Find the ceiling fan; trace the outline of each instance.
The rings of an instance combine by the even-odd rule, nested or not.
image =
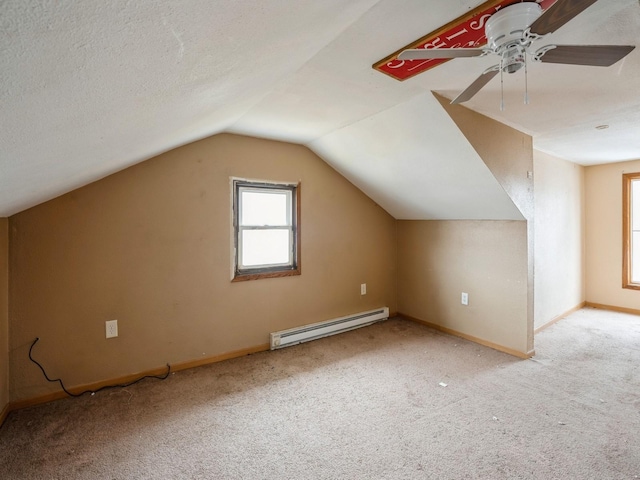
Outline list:
[[[623,58],[633,50],[636,46],[612,45],[546,45],[533,52],[529,50],[534,42],[555,31],[598,0],[558,0],[543,13],[541,7],[534,1],[527,1],[506,6],[492,15],[485,23],[485,35],[487,39],[487,46],[483,48],[431,48],[407,49],[400,53],[397,58],[403,60],[449,59],[467,57],[475,57],[493,54],[500,56],[500,63],[488,68],[470,85],[450,103],[456,104],[468,101],[499,73],[515,73],[524,67],[526,76],[527,54],[535,61],[550,63],[595,66],[610,66]],[[525,103],[529,102],[525,91]]]

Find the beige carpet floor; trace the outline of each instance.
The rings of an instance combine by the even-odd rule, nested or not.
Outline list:
[[[164,381],[146,380],[134,386],[12,412],[0,430],[0,479],[582,479],[640,479],[640,317],[585,308],[536,335],[536,357],[524,361],[398,318],[355,331],[274,352],[266,352],[174,374]]]

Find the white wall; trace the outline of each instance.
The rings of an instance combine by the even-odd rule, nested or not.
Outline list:
[[[534,150],[534,173],[535,207],[534,228],[535,235],[534,276],[534,325],[537,329],[585,301],[585,248],[584,243],[585,221],[584,198],[584,167]]]
[[[640,290],[622,289],[622,174],[640,172],[640,160],[625,162],[585,167],[586,227],[586,302],[636,310],[640,310]]]

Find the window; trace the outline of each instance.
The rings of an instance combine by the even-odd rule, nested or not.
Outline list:
[[[640,173],[623,174],[623,288],[640,289]]]
[[[257,182],[234,179],[233,184],[234,264],[233,281],[241,281],[262,278],[296,275],[301,274],[300,261],[300,184],[294,184]]]

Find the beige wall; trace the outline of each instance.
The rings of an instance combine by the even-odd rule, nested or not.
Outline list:
[[[187,145],[51,201],[11,217],[11,401],[32,398],[56,390],[27,359],[28,347],[35,337],[42,338],[33,354],[45,365],[51,377],[62,377],[69,386],[91,383],[156,368],[168,363],[182,362],[266,344],[270,332],[384,306],[396,312],[396,223],[394,219],[305,147],[225,134]],[[302,237],[302,276],[230,283],[231,251],[230,176],[301,183]],[[105,340],[105,320],[118,319],[119,338]],[[360,284],[367,282],[367,295],[360,296]]]
[[[622,174],[627,173],[640,172],[640,160],[628,162],[591,166],[585,168],[586,220],[586,302],[633,309],[640,309],[640,291],[622,288]]]
[[[401,312],[410,316],[526,354],[529,349],[527,342],[527,230],[525,221],[398,221],[398,305]],[[469,293],[469,306],[461,305],[461,292]]]
[[[535,217],[535,327],[539,328],[564,313],[576,307],[585,301],[585,250],[584,243],[585,221],[584,196],[584,167],[549,155],[538,151],[534,151]]]
[[[9,265],[8,218],[0,218],[0,413],[9,402],[9,339],[9,311],[8,306],[9,274]]]
[[[435,263],[429,267],[445,276],[442,280],[455,286],[457,293],[453,295],[453,290],[445,297],[448,307],[435,310],[430,307],[415,313],[418,318],[525,353],[533,351],[534,297],[533,263],[534,259],[534,203],[533,180],[530,174],[533,170],[533,155],[532,140],[530,136],[459,105],[451,105],[447,99],[436,94],[438,100],[485,163],[527,220],[517,227],[518,222],[464,222],[456,224],[455,231],[446,230],[447,234],[429,238],[429,243],[424,243],[424,234],[421,229],[399,230],[399,272],[411,271],[412,267],[402,263],[410,257],[401,256],[400,247],[403,242],[448,251],[448,242],[460,240],[459,248],[470,248],[468,254],[472,259],[479,255],[492,255],[475,263],[466,263],[458,258],[466,257],[467,253],[456,256],[453,251],[446,262],[437,256],[428,256]],[[503,279],[488,273],[486,277],[477,276],[483,272],[466,272],[483,262],[490,265],[503,263],[508,252],[510,262],[515,262],[513,270],[504,272],[515,291],[511,292],[519,300],[509,306],[493,305],[486,301],[479,302],[487,311],[474,311],[483,318],[494,318],[490,324],[476,321],[474,316],[467,315],[470,309],[463,310],[464,314],[459,317],[461,284],[466,282],[468,290],[477,290],[482,295],[493,289],[500,291],[503,287]],[[426,277],[419,271],[409,275],[417,281],[432,281],[431,276]],[[409,314],[401,294],[402,288],[399,284],[399,311]],[[524,236],[511,237],[512,229],[524,230]],[[417,239],[405,239],[402,235],[412,235],[422,231]],[[468,245],[459,239],[473,238],[478,240]],[[523,302],[519,293],[523,285],[527,293]],[[481,245],[483,241],[497,242],[498,249],[491,245]],[[427,285],[415,285],[417,291],[425,291]],[[496,230],[497,236],[485,235],[490,230]],[[472,279],[481,283],[477,284],[467,282]],[[517,314],[514,310],[516,304],[520,310]],[[519,267],[524,260],[524,271]],[[434,223],[424,229],[433,229]],[[519,253],[525,258],[515,258]],[[406,281],[400,274],[401,282]]]

